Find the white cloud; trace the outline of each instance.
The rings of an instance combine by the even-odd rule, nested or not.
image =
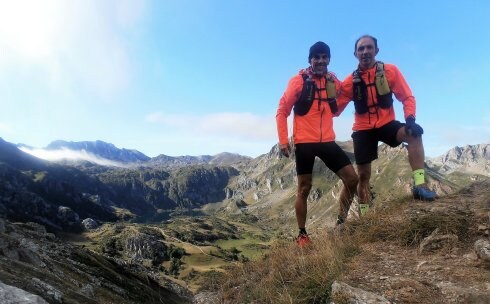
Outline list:
[[[146,119],[148,122],[161,124],[167,127],[172,128],[172,132],[182,132],[188,134],[193,134],[194,136],[211,137],[221,137],[248,140],[275,140],[277,135],[276,130],[275,117],[261,116],[250,113],[232,113],[228,112],[220,113],[214,113],[201,116],[177,114],[166,114],[159,112],[147,114]]]
[[[42,70],[44,74],[39,81],[48,83],[52,90],[79,90],[83,85],[90,91],[103,97],[111,96],[124,89],[130,80],[131,70],[130,59],[125,32],[137,23],[145,12],[145,2],[134,0],[118,1],[74,0],[70,1],[58,0],[18,0],[16,1],[0,1],[0,47],[3,51],[0,61],[0,66],[7,66],[17,71],[20,65],[26,70],[31,69]]]
[[[39,158],[50,161],[71,160],[83,160],[87,161],[101,165],[108,166],[125,167],[125,165],[121,163],[98,157],[84,150],[78,151],[71,150],[67,149],[51,150],[41,149],[30,149],[26,147],[20,147],[19,149],[26,153],[27,153]]]

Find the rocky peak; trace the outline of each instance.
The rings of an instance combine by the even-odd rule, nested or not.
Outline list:
[[[428,161],[428,164],[438,167],[439,172],[447,174],[456,171],[485,175],[489,176],[490,168],[490,144],[479,144],[477,145],[468,145],[461,147],[455,147],[443,155]]]
[[[117,148],[115,145],[98,140],[94,141],[70,142],[61,140],[57,140],[49,144],[45,149],[52,150],[63,149],[63,148],[76,151],[86,151],[86,152],[105,159],[121,162],[131,162],[146,161],[151,158],[136,150],[122,149]]]

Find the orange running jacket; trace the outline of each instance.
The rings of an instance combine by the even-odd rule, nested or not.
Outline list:
[[[316,92],[314,101],[308,113],[303,116],[294,115],[293,126],[293,139],[295,144],[302,143],[309,143],[330,142],[335,140],[335,134],[333,128],[332,114],[329,106],[326,101],[320,102],[317,100],[319,93],[323,99],[327,99],[327,94],[326,90],[321,90]],[[299,73],[291,78],[285,91],[280,100],[276,115],[277,130],[280,144],[288,144],[288,129],[287,118],[290,114],[294,105],[298,99],[302,91],[303,86],[303,82],[302,74],[306,72],[302,69]],[[318,88],[326,88],[326,78],[324,76],[313,78]],[[341,88],[341,83],[333,73],[329,72],[334,77],[337,93]]]
[[[403,105],[403,109],[405,118],[411,115],[415,117],[416,109],[416,101],[405,79],[397,67],[392,64],[384,64],[385,75],[391,90],[395,96]],[[395,114],[393,106],[389,108],[385,109],[378,107],[370,107],[367,113],[361,114],[355,113],[355,118],[352,130],[356,131],[365,130],[382,127],[391,121],[395,120]],[[339,114],[344,110],[347,105],[353,98],[353,77],[352,73],[342,82],[342,89],[337,99],[339,110]],[[375,80],[376,64],[368,70],[363,71],[359,69],[359,75],[366,84],[372,84]],[[377,104],[377,95],[375,85],[367,86],[368,94],[368,107]]]

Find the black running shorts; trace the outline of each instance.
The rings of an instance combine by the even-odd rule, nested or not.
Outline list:
[[[397,131],[405,125],[398,121],[394,120],[379,128],[372,129],[352,132],[354,133],[352,134],[356,164],[360,165],[367,164],[378,158],[378,142],[381,141],[392,147],[396,147],[403,143],[396,139]]]
[[[298,175],[308,174],[312,174],[315,158],[315,157],[319,157],[331,171],[335,173],[347,165],[352,164],[345,152],[333,141],[332,142],[318,143],[301,143],[295,145],[296,170]]]

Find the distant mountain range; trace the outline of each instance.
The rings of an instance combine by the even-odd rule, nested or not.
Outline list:
[[[194,156],[179,156],[175,157],[169,156],[162,154],[156,157],[150,159],[146,164],[152,166],[176,167],[180,167],[194,165],[203,165],[205,164],[227,166],[238,165],[244,162],[248,162],[253,158],[241,155],[227,152],[223,152],[212,156],[208,155]]]
[[[213,156],[209,155],[193,156],[179,156],[173,157],[162,154],[153,158],[147,156],[141,152],[133,149],[118,148],[113,144],[98,140],[96,141],[88,141],[76,142],[60,140],[56,140],[49,144],[44,150],[49,151],[56,151],[60,150],[69,151],[80,152],[78,160],[71,160],[70,162],[94,161],[100,164],[107,160],[112,162],[104,162],[108,164],[126,166],[131,165],[157,167],[181,167],[193,165],[236,165],[251,160],[251,157],[225,152]],[[16,145],[29,153],[36,149],[24,144]]]
[[[432,166],[442,173],[447,174],[459,171],[461,172],[485,175],[490,175],[490,144],[480,144],[478,145],[469,145],[462,147],[455,147],[439,157],[428,160],[428,164]]]
[[[120,149],[111,144],[100,141],[92,142],[77,142],[55,141],[47,149],[68,149],[74,151],[84,151],[96,157],[127,164],[124,168],[99,165],[88,161],[65,162],[53,162],[45,161],[23,152],[15,145],[0,139],[0,216],[23,221],[35,221],[57,229],[74,229],[84,219],[89,217],[99,220],[131,219],[157,221],[166,217],[171,211],[205,207],[204,212],[232,215],[249,214],[272,226],[294,227],[294,202],[296,190],[296,177],[294,159],[281,157],[277,144],[269,152],[254,159],[236,154],[224,153],[213,156],[183,156],[173,157],[162,155],[151,158],[136,150]],[[490,178],[489,144],[453,148],[439,158],[427,160],[427,178],[430,186],[441,195],[451,193],[477,180]],[[410,195],[411,183],[411,170],[408,164],[406,149],[402,146],[393,149],[383,145],[379,149],[379,159],[373,162],[372,186],[376,200],[383,201]],[[309,199],[309,225],[327,225],[336,214],[337,199],[341,184],[336,176],[317,160],[314,169],[313,187]],[[353,161],[352,146],[350,142],[338,142]]]
[[[159,216],[159,211],[195,208],[208,203],[213,203],[225,199],[225,188],[231,177],[239,174],[236,168],[226,166],[202,165],[172,167],[166,170],[159,166],[136,166],[132,169],[98,165],[90,162],[65,163],[42,160],[20,150],[13,144],[0,139],[0,216],[19,221],[34,221],[56,230],[76,230],[81,228],[80,224],[83,219],[90,218],[105,221],[114,221],[118,219],[147,219]]]

